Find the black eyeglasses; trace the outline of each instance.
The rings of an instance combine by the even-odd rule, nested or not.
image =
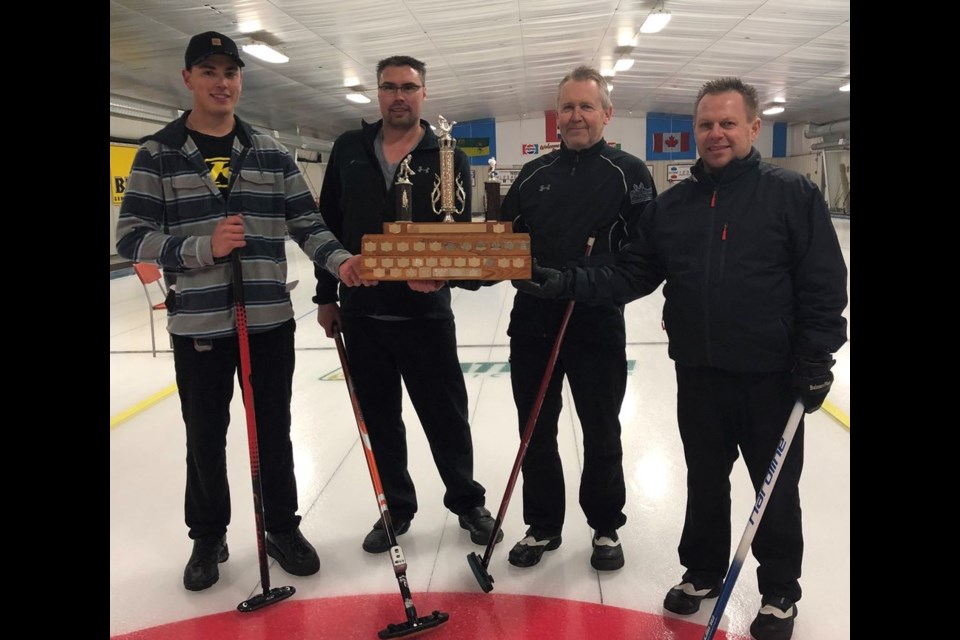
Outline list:
[[[402,85],[398,85],[391,83],[383,83],[378,86],[378,89],[382,92],[390,94],[395,93],[399,90],[405,95],[410,95],[422,88],[422,85],[411,83],[407,83]]]

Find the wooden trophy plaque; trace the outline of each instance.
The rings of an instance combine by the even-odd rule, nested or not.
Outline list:
[[[451,125],[440,115],[440,133],[441,174],[438,178],[433,191],[434,213],[444,216],[442,222],[411,222],[402,220],[406,216],[401,209],[401,221],[383,223],[383,234],[365,234],[362,239],[361,279],[382,281],[433,280],[506,280],[531,278],[530,235],[525,233],[514,233],[510,222],[502,222],[489,219],[491,210],[499,212],[499,183],[496,190],[497,200],[491,203],[488,189],[487,218],[485,222],[455,222],[452,214],[464,212],[463,187],[454,177],[454,150],[456,142],[450,135]]]
[[[366,234],[362,240],[362,260],[361,277],[370,280],[494,280],[527,279],[531,278],[530,235],[525,233],[513,233],[511,222],[447,223],[384,222],[384,234]]]

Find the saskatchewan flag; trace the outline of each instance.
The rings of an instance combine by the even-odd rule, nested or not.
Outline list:
[[[490,154],[490,140],[488,136],[481,138],[457,138],[457,147],[463,150],[467,156],[484,156]]]

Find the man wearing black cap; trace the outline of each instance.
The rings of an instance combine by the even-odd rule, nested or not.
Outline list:
[[[186,50],[182,78],[193,97],[193,108],[155,134],[142,139],[128,181],[117,229],[118,252],[129,260],[157,262],[175,282],[166,301],[179,396],[186,429],[187,463],[185,521],[195,544],[182,578],[186,589],[199,592],[219,580],[218,563],[228,560],[226,533],[231,514],[225,450],[229,413],[239,358],[231,253],[238,251],[242,259],[254,401],[258,440],[266,550],[288,573],[303,576],[318,572],[320,564],[316,551],[299,530],[297,490],[290,436],[295,322],[286,280],[285,238],[287,234],[323,269],[349,287],[364,284],[358,277],[359,256],[351,256],[329,231],[292,156],[282,145],[235,116],[234,111],[241,92],[243,63],[234,40],[213,31],[193,36]]]
[[[192,37],[185,52],[185,69],[189,70],[210,56],[217,53],[226,55],[232,58],[239,67],[245,67],[244,63],[240,57],[238,48],[233,40],[217,32],[209,31]]]

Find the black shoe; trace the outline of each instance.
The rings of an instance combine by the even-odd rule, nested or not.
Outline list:
[[[298,576],[307,576],[317,573],[320,568],[320,561],[315,549],[304,537],[298,527],[286,532],[267,532],[266,537],[266,550],[267,554],[277,560],[281,567],[288,573]]]
[[[797,605],[787,597],[771,597],[763,596],[762,601],[762,606],[750,627],[750,633],[757,640],[791,640],[795,620],[798,614]]]
[[[722,581],[712,586],[701,588],[691,582],[682,582],[669,590],[663,602],[663,607],[667,610],[680,615],[690,615],[698,611],[702,600],[706,598],[716,598],[720,593],[722,586]]]
[[[597,571],[608,571],[620,569],[624,566],[624,554],[616,530],[604,531],[598,530],[592,541],[593,551],[591,557],[591,564]]]
[[[479,506],[471,509],[465,513],[459,516],[459,523],[460,527],[470,532],[471,541],[476,544],[484,546],[488,544],[494,528],[495,522],[490,513],[485,507]],[[501,528],[497,534],[496,543],[502,542],[503,537],[503,532]]]
[[[384,528],[382,520],[378,520],[365,538],[362,545],[363,550],[369,553],[380,553],[388,551],[391,547],[387,534]],[[393,520],[394,535],[398,537],[408,531],[411,523],[410,520]]]
[[[561,545],[562,539],[560,534],[546,531],[537,527],[530,526],[527,531],[524,538],[515,545],[510,551],[508,557],[510,564],[519,567],[530,567],[536,565],[541,559],[544,552],[557,549]]]
[[[184,571],[183,582],[186,589],[193,591],[200,591],[208,588],[217,582],[219,578],[218,564],[226,561],[229,556],[229,552],[225,536],[206,536],[194,540],[192,552]]]

